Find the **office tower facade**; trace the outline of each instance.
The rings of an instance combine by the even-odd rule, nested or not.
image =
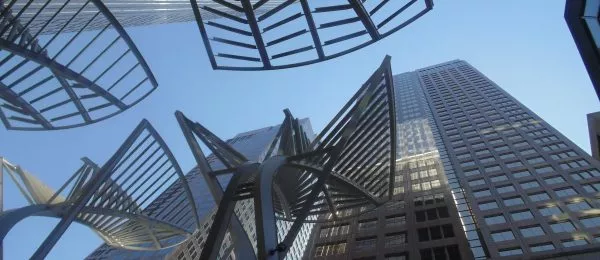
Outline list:
[[[186,175],[195,200],[198,213],[203,219],[200,228],[196,230],[188,240],[178,246],[156,251],[135,251],[112,248],[106,244],[102,245],[86,258],[90,260],[105,259],[197,259],[201,251],[216,210],[216,205],[201,173],[198,169],[194,168]],[[279,130],[280,125],[276,125],[238,134],[226,142],[253,162],[262,160]],[[254,204],[249,200],[240,202],[236,207],[236,212],[251,241],[256,242],[256,236],[254,218]],[[293,260],[302,258],[312,230],[312,224],[305,224],[290,250],[287,259]],[[172,207],[178,199],[176,195],[181,187],[175,185],[168,188],[149,206],[150,211],[154,208]],[[244,259],[234,256],[231,237],[227,235],[220,251],[222,259]],[[224,167],[213,154],[207,157],[213,170],[220,170]],[[309,119],[302,119],[299,121],[312,139],[314,135]],[[289,227],[290,223],[283,221],[279,221],[277,227],[280,233],[284,234],[283,230]],[[230,176],[225,175],[218,180],[224,188],[227,184]],[[174,211],[181,210],[173,207]]]
[[[398,128],[397,171],[395,183],[395,201],[348,222],[317,226],[305,258],[324,259],[494,259],[592,259],[600,257],[600,202],[597,197],[600,187],[600,164],[568,139],[466,62],[455,60],[395,76]]]
[[[104,0],[103,3],[117,19],[122,26],[126,27],[146,25],[188,22],[193,22],[196,20],[189,0]],[[72,17],[81,22],[67,27],[63,31],[67,32],[76,31],[81,24],[87,22],[94,14],[92,1],[82,0],[72,0],[66,5],[62,7],[67,0],[46,0],[42,1],[30,0],[23,1],[17,0],[12,7],[14,15],[24,9],[21,19],[28,21],[33,17],[37,17],[28,27],[32,32],[36,32],[42,27],[46,33],[54,33],[60,30],[63,25]],[[206,2],[205,5],[212,10],[207,12],[207,19],[210,20],[218,17],[215,13],[226,13],[237,15],[238,12],[212,1],[202,0],[199,2]],[[103,29],[103,24],[99,21],[104,18],[98,17],[87,26],[88,30]],[[54,16],[59,8],[62,8],[55,19],[49,25],[44,27],[44,22],[51,19],[44,19]],[[269,1],[264,5],[272,7],[283,1]],[[5,6],[9,5],[13,1],[8,0],[3,1]]]

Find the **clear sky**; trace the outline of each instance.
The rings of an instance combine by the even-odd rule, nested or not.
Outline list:
[[[147,118],[164,138],[185,170],[195,165],[173,114],[180,109],[190,118],[200,122],[223,138],[228,138],[240,132],[280,123],[283,118],[282,108],[290,108],[295,117],[309,117],[316,131],[320,130],[377,67],[387,53],[391,55],[393,72],[400,73],[454,59],[466,60],[589,153],[586,114],[600,110],[599,103],[563,17],[564,1],[554,0],[517,0],[489,1],[473,0],[451,1],[436,1],[434,10],[404,29],[377,43],[345,56],[322,63],[293,69],[263,72],[212,71],[195,23],[162,25],[127,29],[158,79],[159,89],[135,107],[111,119],[85,127],[51,132],[25,132],[0,130],[0,155],[28,170],[56,189],[81,165],[79,158],[86,155],[101,165],[107,160],[142,118]],[[4,241],[5,259],[26,259],[31,255],[57,221],[46,218],[29,218],[16,226]],[[50,255],[49,259],[82,259],[102,242],[91,230],[74,223]],[[6,177],[4,208],[9,209],[25,205],[25,201]]]

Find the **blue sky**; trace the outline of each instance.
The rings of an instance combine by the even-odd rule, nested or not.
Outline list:
[[[460,1],[437,1],[434,10],[406,28],[375,44],[345,56],[318,64],[286,70],[261,72],[212,71],[195,23],[163,25],[127,29],[159,80],[159,89],[135,107],[111,119],[85,127],[51,132],[24,132],[0,130],[0,155],[28,170],[56,189],[81,165],[79,158],[86,155],[98,163],[104,163],[142,118],[147,118],[154,125],[173,151],[183,169],[190,169],[194,163],[174,116],[175,110],[181,110],[191,119],[201,122],[219,136],[227,138],[244,131],[280,123],[283,118],[282,109],[289,108],[296,117],[310,117],[315,130],[319,131],[376,68],[387,53],[392,56],[392,68],[396,74],[454,59],[466,60],[589,153],[586,114],[600,110],[599,103],[563,17],[564,1],[534,0],[490,1],[464,0]],[[16,226],[4,241],[6,259],[27,259],[57,221],[46,218],[29,218]],[[82,259],[102,242],[92,231],[75,223],[51,253],[48,259]],[[10,181],[6,178],[4,207],[8,209],[26,205]]]

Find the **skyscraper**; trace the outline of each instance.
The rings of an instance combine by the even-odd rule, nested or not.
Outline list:
[[[597,197],[600,187],[600,163],[594,159],[539,117],[466,62],[455,60],[395,76],[398,142],[395,187],[395,201],[372,212],[368,212],[353,220],[317,226],[305,258],[325,259],[473,259],[499,258],[526,259],[573,257],[568,259],[587,259],[600,257],[600,202]]]
[[[102,1],[110,11],[117,19],[122,26],[126,27],[157,24],[188,22],[195,22],[195,17],[189,0],[106,0]],[[61,8],[67,0],[23,1],[17,0],[12,8],[14,15],[25,9],[20,18],[28,22],[33,17],[38,17],[29,25],[30,31],[37,32],[49,18],[57,13],[57,9]],[[86,22],[94,15],[92,1],[80,0],[71,0],[59,13],[57,17],[43,30],[47,33],[52,33],[58,31],[71,17],[76,16],[76,20],[84,21],[79,23],[76,22],[64,30],[66,32],[78,30],[77,26],[81,25],[81,23]],[[217,12],[234,13],[234,11],[212,1],[202,0],[209,8],[212,7]],[[98,22],[92,22],[87,28],[91,30],[96,29],[102,29],[103,25],[98,21],[103,18],[97,17]],[[264,6],[275,6],[283,1],[269,1]],[[207,12],[207,19],[213,19],[217,17],[213,12]],[[3,1],[6,6],[13,1]]]
[[[199,215],[204,218],[202,222],[203,226],[194,232],[193,236],[179,246],[157,251],[134,251],[112,248],[104,243],[85,259],[196,259],[201,251],[205,237],[215,211],[215,203],[202,175],[196,167],[186,175],[194,197]],[[226,142],[240,152],[250,160],[257,161],[264,156],[278,132],[280,126],[278,125],[241,133]],[[252,201],[241,201],[236,207],[236,211],[244,228],[250,237],[252,241],[256,241],[254,219],[249,217],[255,214]],[[312,224],[305,224],[293,245],[287,259],[301,259],[308,241],[312,228]],[[175,185],[166,189],[148,208],[155,208],[172,207],[178,199],[176,195],[181,187]],[[230,236],[226,236],[221,252],[221,256],[226,259],[238,259],[232,251]],[[208,159],[213,170],[218,170],[224,167],[212,154]],[[309,119],[299,120],[310,137],[314,136]],[[281,220],[278,224],[278,230],[289,228],[290,224]],[[219,180],[224,187],[227,183],[230,176],[225,175]]]

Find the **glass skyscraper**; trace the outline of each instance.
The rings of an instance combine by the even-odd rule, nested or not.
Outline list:
[[[316,226],[306,259],[418,259],[429,260],[452,259],[542,259],[595,259],[600,257],[600,163],[594,159],[539,117],[466,62],[455,60],[395,76],[398,142],[394,201],[372,212],[368,212],[350,221],[335,222]]]
[[[189,0],[104,0],[102,1],[123,27],[159,24],[187,22],[192,22],[196,21],[191,5]],[[90,20],[96,13],[92,3],[88,0],[70,0],[68,5],[63,8],[55,19],[53,19],[51,24],[44,28],[44,32],[49,33],[53,33],[59,31],[67,21],[73,17],[76,17],[74,22],[62,31],[67,32],[79,30],[80,26]],[[29,25],[30,31],[37,32],[40,28],[44,27],[44,22],[50,19],[43,19],[44,17],[49,18],[56,14],[57,10],[62,7],[67,0],[26,1],[17,0],[12,9],[14,14],[19,13],[24,7],[26,10],[21,16],[22,20],[28,21],[37,14],[37,18]],[[235,15],[241,14],[211,0],[197,0],[201,3],[220,12],[229,13]],[[99,22],[104,17],[98,16],[86,27],[89,30],[102,29],[106,22]],[[284,0],[271,0],[264,4],[265,7],[275,7]],[[215,19],[218,16],[206,11],[206,20]],[[4,5],[8,5],[11,1],[3,1]],[[255,0],[251,3],[258,2]]]
[[[202,175],[196,167],[186,175],[197,206],[198,213],[203,219],[201,225],[188,240],[176,247],[155,251],[135,251],[112,248],[106,244],[102,245],[89,255],[86,259],[197,259],[201,251],[216,210],[216,205]],[[227,140],[228,144],[241,153],[250,161],[261,161],[266,154],[271,143],[277,135],[280,125],[276,125],[238,134],[231,139]],[[236,212],[251,241],[256,245],[256,236],[254,218],[254,206],[252,200],[240,201],[236,206]],[[291,260],[302,259],[312,228],[313,224],[305,224],[298,235],[286,258]],[[175,196],[182,187],[175,185],[166,189],[148,208],[173,207],[179,198]],[[231,246],[231,238],[227,235],[222,245],[221,252],[222,259],[244,259],[234,255]],[[211,154],[207,158],[213,170],[218,170],[225,167]],[[308,119],[299,120],[310,138],[315,137]],[[279,221],[277,227],[280,235],[284,235],[284,230],[288,229],[292,224],[285,221]],[[219,179],[223,188],[226,186],[230,176],[226,175]],[[174,207],[173,210],[181,210]]]

